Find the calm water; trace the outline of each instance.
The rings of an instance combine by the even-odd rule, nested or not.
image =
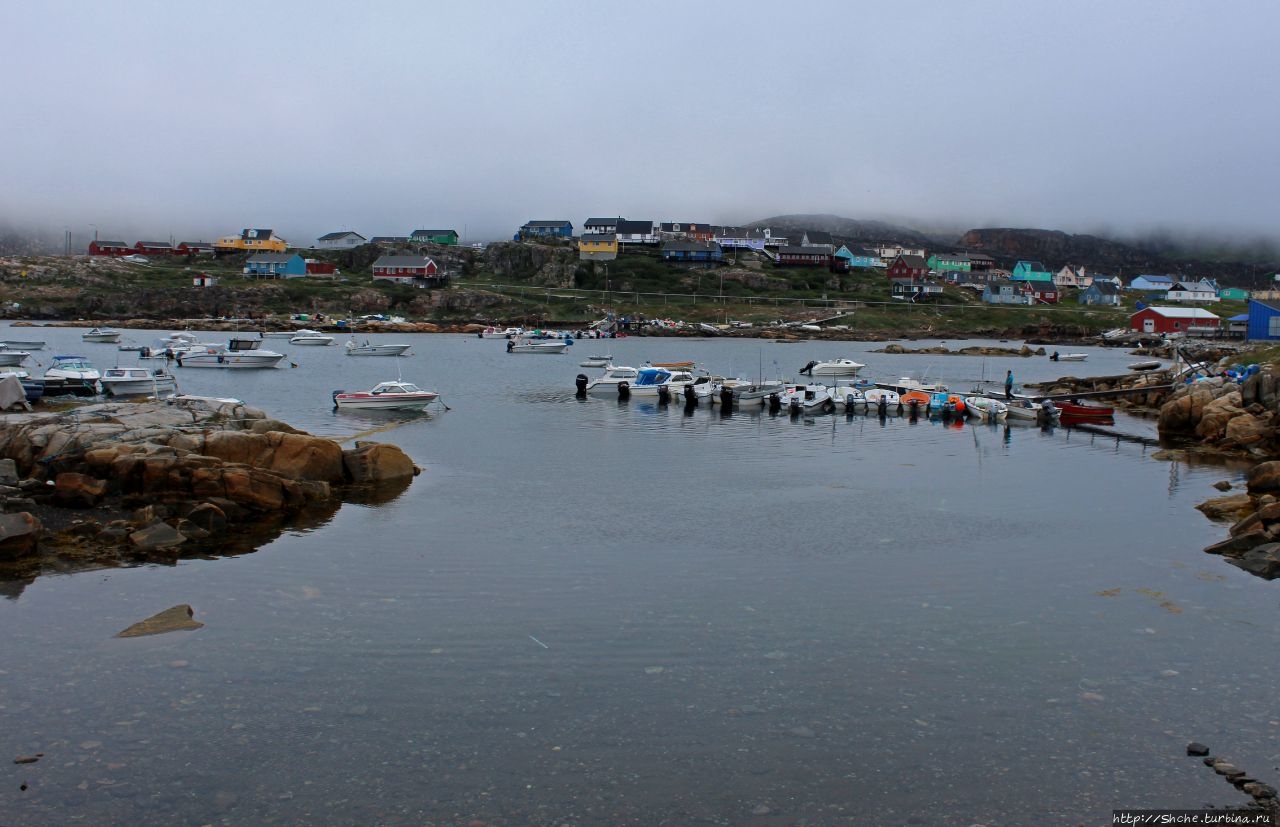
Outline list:
[[[1278,761],[1276,588],[1200,551],[1226,534],[1192,508],[1242,470],[1154,460],[1143,446],[1083,433],[825,416],[807,420],[572,399],[579,359],[607,350],[622,364],[691,358],[719,372],[791,374],[810,359],[853,356],[875,377],[929,374],[961,387],[1014,370],[1019,383],[1065,375],[1121,373],[1132,355],[1087,347],[1088,363],[871,354],[869,344],[634,339],[577,343],[563,356],[505,354],[503,342],[459,336],[416,336],[403,378],[439,390],[452,410],[424,418],[332,413],[331,389],[364,389],[396,374],[394,360],[346,358],[339,350],[280,346],[299,367],[263,372],[179,371],[185,392],[237,396],[296,426],[341,438],[368,431],[403,448],[426,470],[398,499],[375,507],[346,504],[327,525],[287,533],[252,555],[39,579],[0,606],[0,755],[45,754],[39,764],[11,765],[0,793],[0,824],[156,824],[827,825],[1109,824],[1111,808],[1237,804],[1241,797],[1183,750],[1198,739],[1267,781]],[[140,618],[185,601],[207,625],[195,632],[119,641],[111,636]],[[109,366],[115,346],[79,344],[77,331],[35,330]],[[1119,429],[1151,435],[1152,423],[1120,415]]]

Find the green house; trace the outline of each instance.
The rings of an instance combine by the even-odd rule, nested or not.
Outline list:
[[[413,232],[410,237],[410,243],[429,243],[447,246],[457,246],[459,242],[459,235],[455,230],[421,229]]]
[[[927,262],[930,269],[936,273],[953,272],[969,272],[971,268],[971,262],[969,256],[964,253],[954,253],[950,254],[936,253],[929,257]]]
[[[1053,281],[1053,276],[1040,261],[1027,261],[1023,260],[1016,263],[1010,278],[1015,281]]]
[[[1218,293],[1219,298],[1225,300],[1238,300],[1242,301],[1250,299],[1250,295],[1249,291],[1239,288],[1221,288]]]

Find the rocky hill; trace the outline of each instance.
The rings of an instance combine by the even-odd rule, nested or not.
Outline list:
[[[829,214],[792,214],[771,217],[751,222],[746,226],[753,229],[769,228],[776,234],[799,237],[806,231],[829,232],[838,243],[852,242],[860,244],[867,244],[881,242],[915,244],[926,246],[936,244],[939,240],[921,231],[881,221],[853,219]]]

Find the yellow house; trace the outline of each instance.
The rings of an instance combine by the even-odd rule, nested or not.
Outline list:
[[[580,260],[603,261],[610,261],[617,258],[618,250],[618,241],[616,233],[602,233],[598,234],[583,234],[579,239]]]
[[[228,236],[219,238],[214,244],[215,250],[266,252],[283,252],[287,250],[288,244],[285,240],[275,235],[272,229],[244,229],[239,236]]]

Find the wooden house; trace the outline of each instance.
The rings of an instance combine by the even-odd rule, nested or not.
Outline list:
[[[967,253],[935,253],[927,259],[927,264],[930,270],[938,274],[944,275],[948,272],[967,271],[971,270],[971,262]]]
[[[1164,296],[1174,283],[1174,278],[1166,275],[1139,275],[1130,282],[1128,289],[1132,291],[1140,292],[1150,295]]]
[[[833,257],[841,259],[845,262],[845,266],[850,269],[860,269],[883,268],[885,265],[876,252],[858,247],[851,248],[843,244],[834,252]]]
[[[1218,292],[1219,299],[1228,300],[1244,301],[1250,299],[1250,291],[1240,288],[1220,288]]]
[[[134,248],[126,243],[121,241],[116,241],[98,240],[96,239],[88,245],[88,254],[92,256],[100,256],[115,257],[131,255],[135,253]]]
[[[662,260],[669,263],[681,263],[698,264],[710,267],[723,261],[723,251],[719,244],[714,242],[677,239],[664,242],[661,249]]]
[[[441,286],[448,280],[440,274],[438,266],[430,257],[418,255],[382,255],[372,265],[373,280],[412,285],[420,287]]]
[[[898,254],[886,270],[887,277],[892,280],[903,280],[922,281],[929,270],[927,262],[923,256],[912,254]]]
[[[1120,306],[1121,302],[1120,290],[1114,283],[1108,280],[1094,280],[1089,286],[1079,292],[1077,300],[1080,305],[1112,306]]]
[[[145,241],[140,241],[135,243],[133,251],[137,254],[152,257],[170,256],[176,254],[176,249],[171,243],[167,242]]]
[[[723,248],[749,249],[764,252],[766,237],[764,231],[731,226],[718,226],[713,229],[712,239]]]
[[[967,253],[970,263],[970,272],[984,272],[989,271],[995,268],[995,260],[990,256],[983,253]]]
[[[686,240],[710,242],[714,239],[714,228],[710,224],[694,222],[661,222],[659,226],[658,235],[663,241],[676,240]]]
[[[831,233],[822,231],[807,231],[802,235],[800,246],[811,247],[825,247],[829,253],[834,247],[834,241]]]
[[[1017,283],[1007,279],[1000,279],[986,284],[983,290],[982,301],[989,304],[1001,304],[1024,305],[1029,302],[1028,296],[1022,291]]]
[[[1130,329],[1145,333],[1173,334],[1178,333],[1190,335],[1215,332],[1219,329],[1221,322],[1219,317],[1201,308],[1147,306],[1130,316]]]
[[[408,239],[414,244],[422,244],[429,243],[444,246],[455,246],[459,244],[460,237],[456,230],[450,229],[421,229],[413,231]]]
[[[1092,277],[1087,275],[1085,267],[1074,268],[1069,265],[1065,265],[1053,276],[1053,281],[1061,289],[1069,288],[1080,289],[1087,288],[1092,282]]]
[[[316,245],[318,249],[350,250],[368,242],[361,234],[351,231],[337,231],[325,234],[318,238]]]
[[[612,233],[585,233],[579,237],[578,246],[580,260],[595,261],[611,261],[617,258],[619,248],[617,234]]]
[[[288,249],[288,242],[276,235],[272,229],[247,228],[242,230],[239,236],[230,236],[222,237],[214,242],[215,252],[233,252],[242,251],[265,252],[278,252],[282,253]]]
[[[618,223],[623,220],[621,217],[609,218],[594,217],[587,219],[583,227],[583,234],[593,234],[597,235],[610,234],[616,234]]]
[[[284,279],[306,276],[306,263],[300,254],[272,253],[256,253],[250,256],[244,265],[243,272],[246,276],[261,278]]]
[[[778,248],[776,262],[778,266],[789,267],[826,267],[830,265],[831,251],[825,246],[786,246]]]
[[[1057,304],[1060,296],[1059,289],[1052,280],[1026,280],[1018,283],[1023,293],[1028,299],[1028,304]]]
[[[184,241],[177,244],[176,251],[181,255],[193,256],[198,255],[211,255],[214,251],[213,243],[201,241]]]
[[[1023,260],[1016,263],[1010,278],[1015,281],[1047,281],[1052,283],[1053,276],[1040,261],[1029,261]]]
[[[321,261],[314,259],[305,259],[305,265],[306,275],[315,278],[335,278],[340,274],[336,265],[332,262]]]
[[[631,220],[619,219],[617,227],[617,237],[620,244],[624,245],[631,244],[650,245],[657,244],[659,239],[654,230],[654,223],[650,220]]]
[[[554,238],[567,239],[573,237],[573,226],[571,222],[558,220],[531,220],[522,225],[516,238],[523,239]]]
[[[1166,300],[1180,302],[1220,302],[1216,287],[1205,282],[1177,281],[1172,283],[1166,294]]]
[[[891,286],[891,297],[914,302],[936,300],[943,297],[943,286],[940,282],[929,279],[894,279]]]

